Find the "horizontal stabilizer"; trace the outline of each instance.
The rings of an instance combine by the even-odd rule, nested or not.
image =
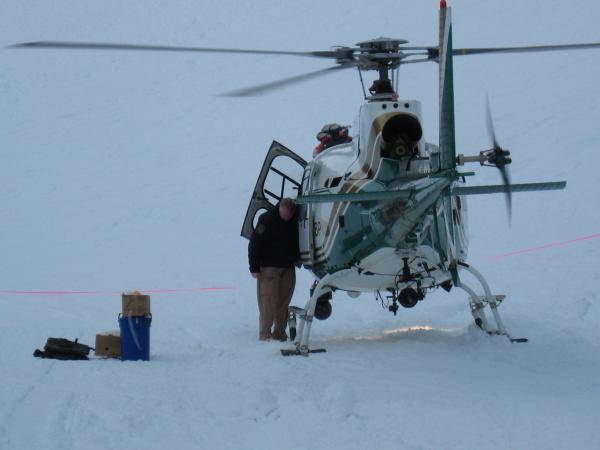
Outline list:
[[[414,190],[397,190],[395,191],[387,191],[367,192],[353,193],[331,194],[316,194],[299,196],[296,200],[297,204],[321,203],[336,202],[362,202],[386,200],[408,200]]]
[[[561,181],[559,182],[527,183],[521,184],[511,184],[510,186],[502,185],[492,185],[463,187],[455,187],[452,191],[452,195],[474,195],[499,193],[514,192],[546,191],[551,190],[560,190],[566,188],[566,181]]]

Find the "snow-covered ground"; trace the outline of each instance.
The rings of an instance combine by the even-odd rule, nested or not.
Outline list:
[[[355,299],[336,294],[332,318],[313,327],[314,346],[325,346],[329,352],[305,358],[282,358],[279,343],[258,343],[255,286],[247,271],[246,242],[238,235],[257,172],[273,138],[308,158],[322,123],[351,123],[362,99],[358,76],[349,70],[263,97],[234,99],[214,94],[327,66],[323,61],[301,58],[117,52],[68,52],[1,49],[0,80],[0,290],[73,290],[106,291],[230,287],[236,290],[153,294],[152,361],[133,363],[110,360],[67,362],[35,359],[30,354],[50,336],[71,337],[92,344],[96,333],[117,328],[120,295],[23,295],[0,293],[0,449],[346,449],[541,449],[600,448],[600,355],[599,239],[493,260],[490,256],[599,233],[600,51],[466,57],[455,60],[457,139],[460,152],[471,153],[488,147],[484,111],[486,91],[490,94],[499,141],[513,152],[513,182],[567,179],[568,190],[556,193],[514,194],[513,226],[508,227],[502,195],[471,199],[471,262],[487,275],[494,291],[508,295],[501,311],[511,333],[531,339],[520,346],[475,330],[464,294],[437,292],[416,308],[393,316],[368,295]],[[74,40],[298,50],[316,50],[382,36],[405,38],[415,45],[432,45],[437,39],[437,1],[274,1],[41,1],[3,0],[0,4],[0,46],[32,40]],[[535,0],[516,2],[457,0],[453,2],[455,47],[599,41],[600,4],[592,1]],[[423,101],[426,139],[437,141],[437,67],[433,63],[403,68],[399,94]],[[311,276],[301,271],[293,303],[304,304]],[[496,170],[480,170],[473,183],[499,182]]]

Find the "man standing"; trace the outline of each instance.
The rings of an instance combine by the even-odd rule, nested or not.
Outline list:
[[[265,341],[272,338],[282,341],[287,341],[286,327],[288,314],[288,306],[291,300],[295,285],[295,263],[299,260],[298,225],[295,202],[289,198],[283,198],[276,207],[260,216],[256,227],[250,239],[248,251],[250,270],[253,277],[257,279],[257,292],[259,312],[259,339]]]

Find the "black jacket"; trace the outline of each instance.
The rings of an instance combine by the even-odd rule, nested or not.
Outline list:
[[[279,208],[275,207],[260,216],[256,227],[251,237],[248,248],[248,252],[250,272],[255,273],[260,272],[260,267],[271,267],[288,268],[293,266],[299,260],[298,221],[297,216],[286,222],[279,216]]]

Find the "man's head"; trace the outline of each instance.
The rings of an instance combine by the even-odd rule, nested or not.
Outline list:
[[[287,221],[291,220],[294,216],[296,207],[294,200],[290,198],[282,198],[279,204],[279,215],[283,221]]]

